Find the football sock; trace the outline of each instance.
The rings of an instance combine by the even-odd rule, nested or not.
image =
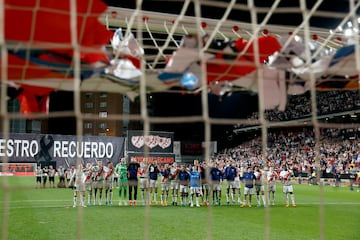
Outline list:
[[[295,198],[293,194],[290,195],[291,197],[292,204],[295,204]]]

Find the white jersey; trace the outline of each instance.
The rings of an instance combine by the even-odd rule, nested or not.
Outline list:
[[[48,174],[49,177],[54,177],[55,175],[55,171],[56,173],[55,169],[49,169]]]
[[[105,180],[107,182],[113,183],[114,181],[115,173],[115,169],[114,167],[110,168],[104,166]]]
[[[87,184],[92,182],[93,178],[93,172],[91,168],[85,168],[84,171],[85,179],[85,183],[87,183]]]
[[[289,186],[291,185],[291,181],[292,171],[288,170],[284,170],[280,172],[280,178],[281,178],[284,185],[285,186]]]
[[[277,172],[273,171],[268,171],[267,174],[267,181],[269,185],[273,185],[276,184],[276,180],[278,177],[278,176]]]
[[[140,178],[146,178],[148,177],[147,164],[143,162],[140,162],[139,175]]]
[[[172,181],[177,181],[178,179],[179,168],[177,167],[171,167],[170,170],[170,174],[169,176]]]
[[[43,173],[42,169],[37,169],[36,172],[36,177],[42,177]]]
[[[70,182],[73,182],[75,187],[79,187],[83,185],[84,185],[86,177],[84,173],[81,169],[75,169],[77,170],[73,171],[70,179]]]
[[[256,178],[255,181],[255,185],[260,186],[264,185],[264,177],[265,173],[264,175],[263,171],[259,170],[261,171],[255,171],[254,174]]]
[[[104,179],[104,168],[102,165],[101,167],[97,165],[92,168],[94,179],[94,181],[103,181]]]
[[[58,174],[59,177],[63,177],[65,175],[65,171],[64,168],[60,167],[62,168],[58,168],[57,170]]]

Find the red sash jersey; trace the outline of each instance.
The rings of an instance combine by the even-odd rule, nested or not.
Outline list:
[[[111,168],[109,172],[106,176],[105,179],[108,180],[111,176],[113,174],[114,168]]]
[[[288,180],[291,174],[291,173],[289,170],[286,175],[284,177],[284,182],[285,184]]]
[[[102,175],[103,171],[103,167],[101,167],[97,173],[95,177],[95,180],[99,180],[97,179]]]
[[[256,70],[254,41],[250,43],[243,56],[239,54],[234,60],[225,60],[223,51],[217,52],[215,59],[210,59],[207,63],[207,70],[208,82],[219,81],[230,81],[246,75]],[[268,57],[281,49],[281,45],[275,37],[271,35],[267,36],[257,38],[258,45],[259,57],[259,63],[262,64],[268,59]],[[240,38],[235,41],[235,47],[238,53],[241,53],[245,48],[248,42]]]
[[[269,182],[273,182],[274,180],[275,177],[276,179],[277,174],[274,170],[271,174],[271,177],[269,178]]]

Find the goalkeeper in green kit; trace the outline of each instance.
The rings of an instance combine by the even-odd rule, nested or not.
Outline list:
[[[128,186],[127,165],[126,160],[125,158],[121,158],[120,162],[117,164],[115,170],[119,177],[118,176],[119,190],[118,194],[119,196],[119,205],[127,205],[127,190]]]

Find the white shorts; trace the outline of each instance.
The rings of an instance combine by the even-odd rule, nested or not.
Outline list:
[[[258,192],[263,192],[265,190],[264,185],[255,185],[255,191]]]
[[[252,188],[244,187],[244,195],[253,195],[254,193],[254,188]]]
[[[92,190],[93,184],[93,182],[91,181],[87,181],[85,184],[86,190],[88,190],[88,191]]]
[[[80,185],[75,185],[74,187],[74,191],[77,192],[79,191],[84,192],[86,189],[85,184],[78,184]]]
[[[93,183],[94,188],[98,189],[102,189],[104,184],[103,181],[94,181],[94,185]]]
[[[170,188],[170,182],[168,181],[164,182],[162,182],[161,185],[161,190],[164,191],[168,191]]]
[[[140,179],[139,183],[140,182],[139,186],[140,184],[140,189],[144,189],[148,188],[149,183],[147,178],[141,178],[140,176],[139,180]]]
[[[293,186],[292,185],[286,186],[287,185],[283,186],[283,192],[286,193],[293,193]]]
[[[105,189],[113,189],[113,181],[105,181]]]
[[[209,185],[207,183],[203,183],[202,185],[202,189],[210,190],[209,189]]]
[[[187,193],[188,191],[188,185],[181,185],[179,186],[180,188],[179,187],[180,193]]]
[[[241,184],[240,180],[235,180],[234,183],[234,188],[236,189],[240,189],[241,188]]]
[[[201,187],[190,187],[190,194],[195,194],[202,195],[202,192]]]
[[[220,182],[216,182],[212,183],[212,190],[215,191],[221,191],[221,187],[222,187]]]
[[[273,192],[277,191],[276,190],[276,184],[269,184],[268,187],[268,191]]]
[[[235,181],[227,180],[226,181],[226,188],[235,188]]]
[[[178,190],[179,186],[179,184],[178,180],[171,180],[170,187],[171,189],[175,189]]]
[[[153,180],[151,178],[149,184],[150,188],[158,188],[158,180]]]

